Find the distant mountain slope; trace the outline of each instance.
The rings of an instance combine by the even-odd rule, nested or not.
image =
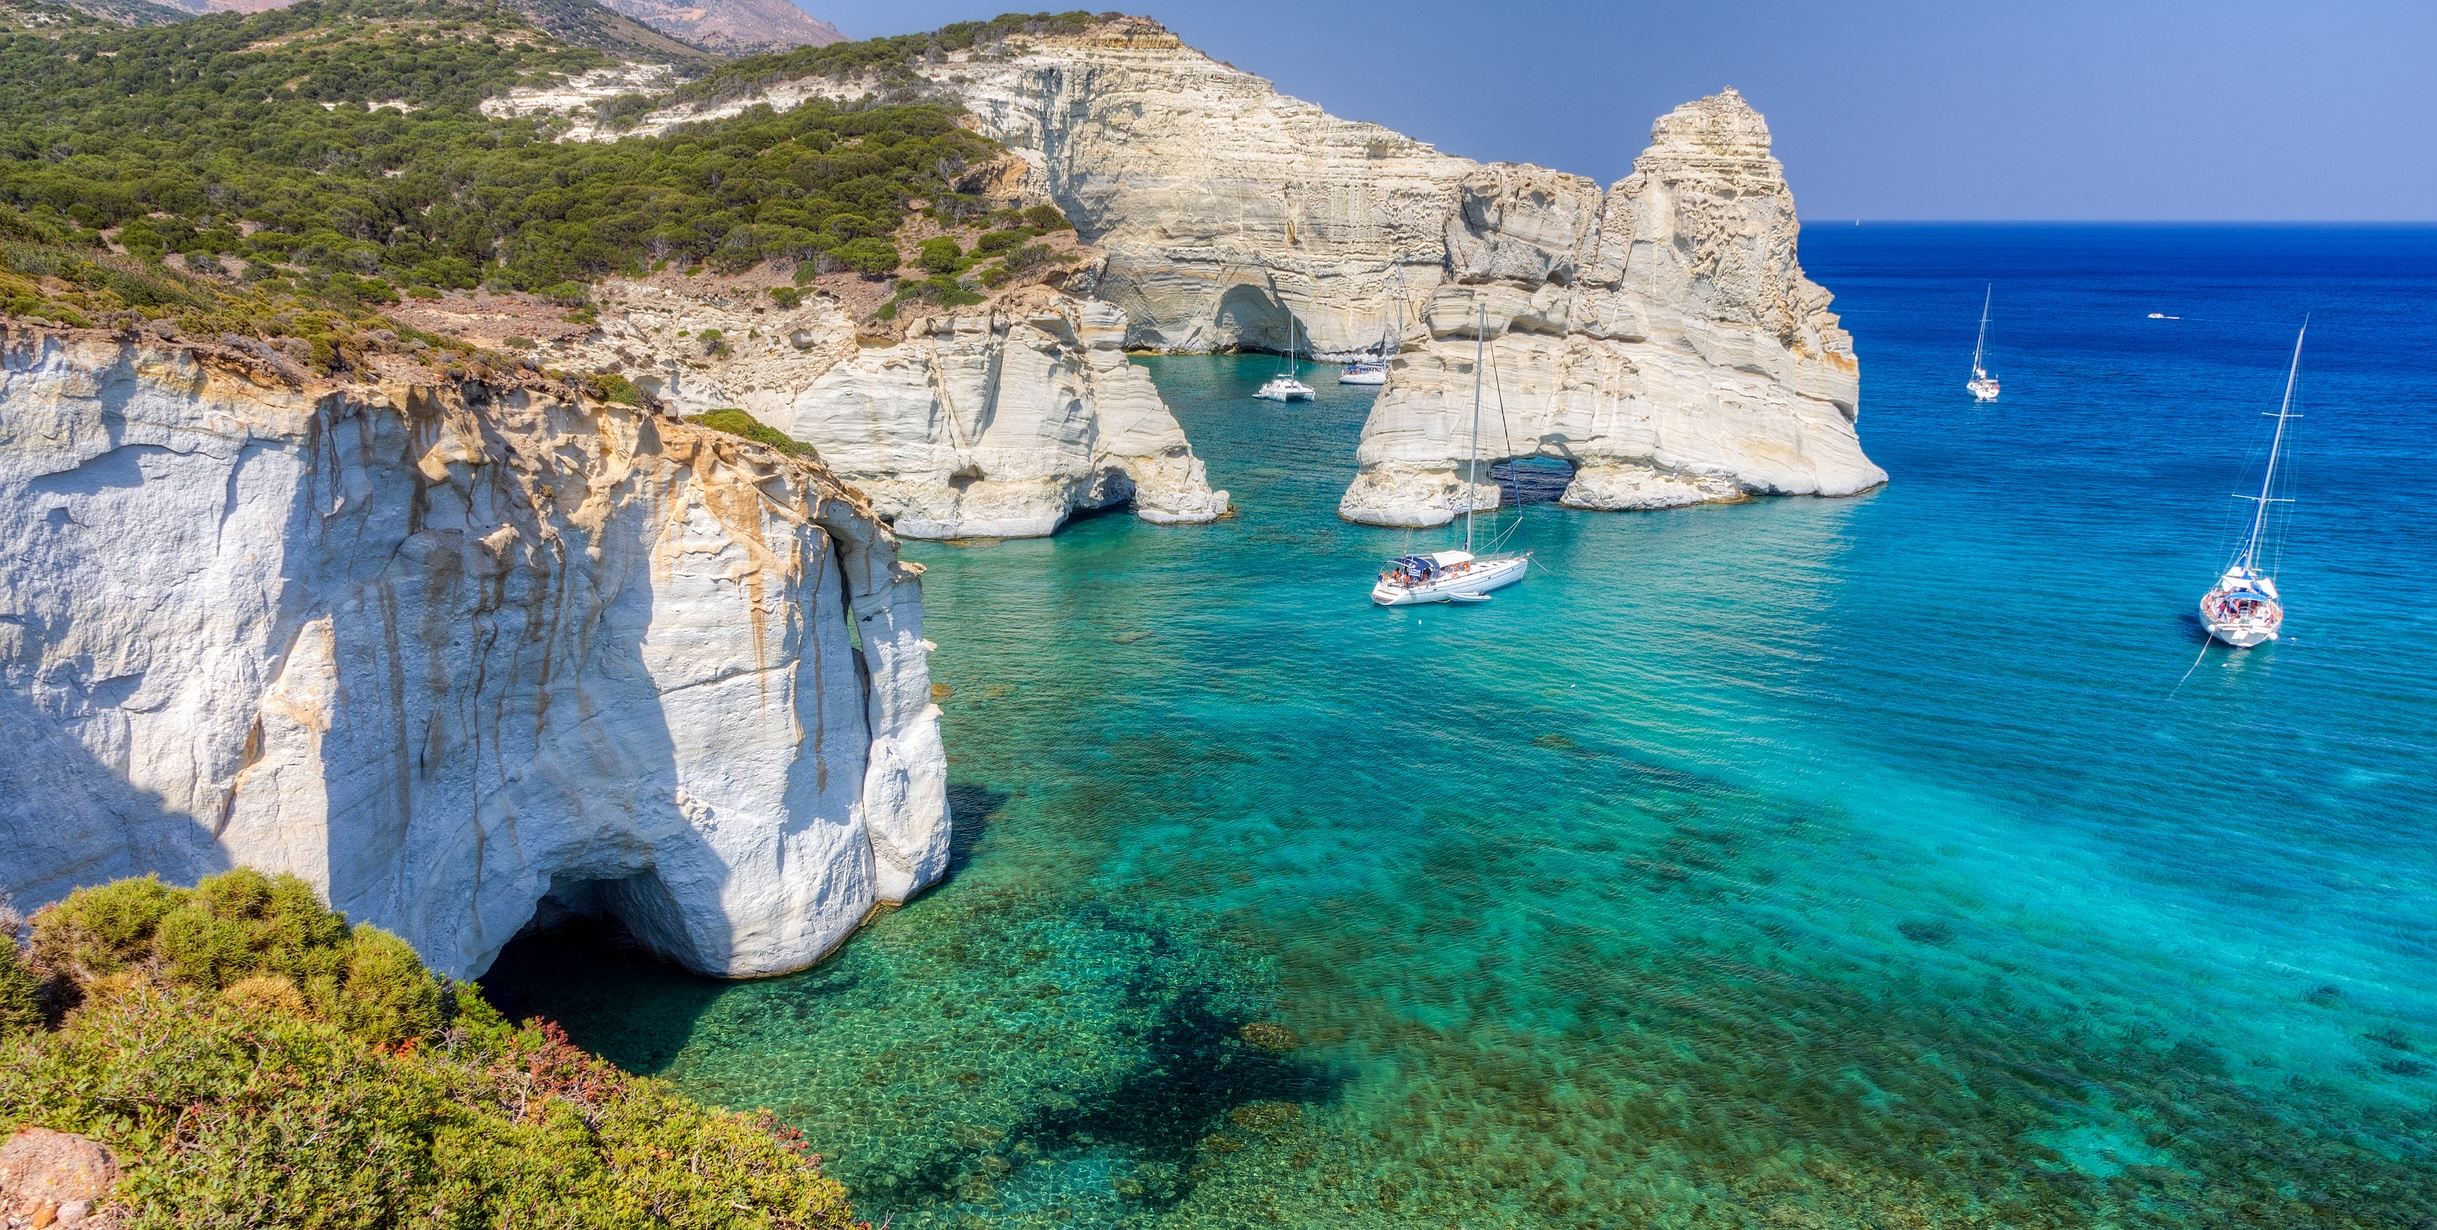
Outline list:
[[[835,27],[809,15],[788,0],[607,0],[609,6],[654,28],[701,47],[727,55],[746,55],[785,51],[797,47],[827,45],[847,41]]]
[[[501,0],[501,3],[567,43],[601,50],[622,58],[674,64],[684,68],[701,68],[722,58],[591,0]],[[120,25],[151,25],[188,16],[227,12],[255,13],[288,7],[292,0],[164,0],[167,7],[142,0],[0,0],[0,7],[32,9],[65,3],[84,12]],[[763,0],[791,9],[782,0]],[[820,22],[811,23],[823,30],[830,30]]]
[[[185,19],[189,14],[181,10],[138,0],[0,0],[0,29],[31,29],[66,28],[100,22],[125,26],[153,26]]]
[[[674,64],[683,67],[701,67],[716,62],[723,57],[707,52],[694,40],[681,40],[592,0],[504,0],[508,4],[543,29],[566,42],[602,50],[623,58]]]

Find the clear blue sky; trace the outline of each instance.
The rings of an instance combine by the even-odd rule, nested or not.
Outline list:
[[[1624,175],[1657,113],[1731,83],[1766,113],[1804,215],[1816,219],[2437,220],[2437,0],[1866,0],[1466,3],[1443,0],[1135,0],[1127,10],[1158,18],[1192,44],[1345,117],[1376,121],[1467,157],[1535,162],[1609,181]],[[911,32],[1006,11],[983,0],[798,0],[852,37]]]

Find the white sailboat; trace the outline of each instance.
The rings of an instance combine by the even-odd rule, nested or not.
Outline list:
[[[1491,591],[1521,580],[1530,565],[1531,552],[1474,555],[1474,502],[1477,489],[1482,370],[1485,359],[1486,309],[1482,306],[1477,331],[1472,437],[1465,492],[1464,549],[1398,557],[1381,572],[1370,596],[1375,603],[1388,606],[1441,602],[1487,602]]]
[[[1257,398],[1282,402],[1314,400],[1316,392],[1312,387],[1298,379],[1295,355],[1295,320],[1289,313],[1289,349],[1287,355],[1287,368],[1260,387],[1255,394]]]
[[[1966,386],[1976,402],[1987,403],[1996,401],[2000,394],[2000,382],[1986,370],[1986,343],[1993,289],[1993,283],[1984,293],[1984,308],[1972,363],[1972,376]]]
[[[1393,357],[1396,341],[1401,336],[1402,294],[1401,265],[1392,270],[1386,289],[1388,311],[1383,320],[1383,333],[1371,357],[1360,359],[1346,365],[1339,374],[1338,382],[1345,385],[1380,386],[1387,382],[1388,367]]]
[[[2290,410],[2307,324],[2306,320],[2296,341],[2266,469],[2258,496],[2236,496],[2255,502],[2255,510],[2242,545],[2232,562],[2199,603],[2199,615],[2210,636],[2233,647],[2248,648],[2279,637],[2283,616],[2280,595],[2272,577],[2260,568],[2258,557],[2269,504],[2284,501],[2270,497],[2287,421],[2296,416]]]

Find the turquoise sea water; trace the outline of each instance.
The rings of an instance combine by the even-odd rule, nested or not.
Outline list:
[[[1619,515],[1528,507],[1521,533],[1546,566],[1484,607],[1377,610],[1363,600],[1379,559],[1444,540],[1335,520],[1368,398],[1322,370],[1316,406],[1251,401],[1273,359],[1167,358],[1146,363],[1242,515],[1212,527],[1161,529],[1106,515],[1042,541],[921,545],[959,824],[953,877],[808,973],[738,986],[692,979],[570,934],[519,943],[489,982],[511,1006],[560,1018],[580,1042],[716,1103],[772,1109],[807,1132],[870,1220],[904,1226],[2425,1226],[2437,1223],[2437,613],[2428,466],[2437,430],[2437,230],[1814,228],[1803,253],[1859,340],[1865,446],[1895,479],[1874,495]],[[2280,560],[2289,639],[2258,651],[2202,650],[2191,607],[2222,561],[2273,410],[2293,323],[2315,312]],[[1961,389],[1984,282],[1996,283],[2001,403],[1975,408]]]

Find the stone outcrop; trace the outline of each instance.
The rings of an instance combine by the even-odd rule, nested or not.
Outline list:
[[[83,1136],[30,1126],[19,1129],[0,1148],[0,1224],[9,1227],[86,1227],[95,1230],[115,1224],[116,1218],[94,1215],[104,1204],[120,1173],[115,1157],[106,1145]]]
[[[1602,192],[1591,182],[1530,167],[1495,164],[1468,173],[1447,230],[1449,280],[1436,289],[1420,314],[1427,335],[1401,354],[1364,430],[1358,475],[1339,506],[1348,519],[1386,525],[1443,525],[1467,505],[1494,507],[1500,492],[1487,480],[1468,491],[1462,470],[1472,451],[1474,354],[1486,350],[1479,455],[1488,460],[1534,455],[1565,459],[1577,468],[1561,502],[1593,509],[1652,509],[1773,494],[1850,495],[1882,484],[1887,476],[1863,454],[1857,434],[1859,367],[1825,290],[1803,276],[1794,256],[1798,222],[1763,119],[1731,90],[1681,107],[1658,121],[1632,176]]]
[[[1823,290],[1803,277],[1795,257],[1796,215],[1762,118],[1730,90],[1662,117],[1632,177],[1610,187],[1539,167],[1462,160],[1379,126],[1339,119],[1190,49],[1152,21],[1123,17],[1079,35],[1022,36],[910,66],[912,74],[971,109],[977,127],[1025,157],[1032,187],[1058,203],[1108,263],[1096,291],[1128,314],[1131,344],[1175,350],[1283,349],[1291,320],[1321,354],[1349,355],[1378,341],[1391,284],[1405,300],[1403,355],[1365,431],[1361,473],[1342,505],[1347,517],[1399,526],[1444,523],[1462,503],[1453,473],[1468,449],[1473,321],[1486,305],[1508,419],[1482,442],[1488,457],[1543,454],[1578,466],[1568,501],[1589,508],[1653,507],[1766,493],[1852,494],[1885,481],[1857,443],[1858,363]],[[752,95],[665,109],[647,118],[651,130],[747,108],[891,91],[901,79],[874,76],[777,82]]]
[[[815,449],[831,471],[863,492],[900,535],[923,538],[1038,536],[1050,533],[1074,512],[1131,503],[1136,515],[1157,523],[1208,522],[1226,512],[1227,492],[1210,490],[1203,465],[1147,375],[1124,357],[1125,317],[1109,304],[1035,286],[969,309],[912,315],[884,333],[861,331],[836,301],[814,295],[792,310],[739,298],[615,282],[603,287],[600,330],[552,350],[551,363],[621,371],[681,414],[734,406]]]
[[[235,863],[303,875],[349,916],[399,932],[444,974],[477,974],[547,899],[614,912],[649,946],[704,973],[749,976],[805,966],[843,940],[878,903],[903,899],[945,871],[944,764],[921,630],[919,582],[866,502],[815,463],[534,380],[494,383],[399,376],[394,383],[297,384],[216,348],[12,327],[0,351],[0,846],[0,888],[31,907],[85,884],[151,871],[183,883]]]

